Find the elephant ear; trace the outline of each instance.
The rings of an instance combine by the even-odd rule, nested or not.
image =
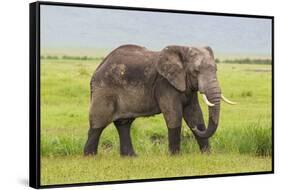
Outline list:
[[[204,48],[208,51],[212,58],[214,58],[214,54],[212,48],[208,46],[207,46]]]
[[[161,51],[157,65],[157,69],[158,73],[168,80],[170,84],[171,84],[177,89],[182,92],[186,90],[186,74],[182,63],[184,59],[187,49],[183,47],[177,46],[168,46]]]

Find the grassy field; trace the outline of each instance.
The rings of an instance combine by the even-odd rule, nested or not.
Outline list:
[[[243,64],[218,64],[218,76],[224,95],[230,99],[239,102],[239,105],[232,106],[222,103],[219,131],[211,139],[212,153],[208,155],[201,155],[194,138],[184,122],[182,131],[181,154],[177,156],[169,156],[167,148],[167,129],[162,115],[136,119],[132,129],[132,138],[135,150],[139,156],[135,158],[120,158],[119,153],[119,141],[116,129],[111,125],[107,127],[102,135],[99,148],[99,155],[95,157],[82,157],[83,147],[87,137],[88,124],[89,90],[89,83],[91,75],[101,60],[87,60],[43,59],[41,63],[41,179],[42,185],[53,184],[124,180],[180,176],[186,176],[244,172],[271,171],[271,150],[272,146],[271,137],[271,65]],[[201,104],[205,114],[207,118],[207,106]]]

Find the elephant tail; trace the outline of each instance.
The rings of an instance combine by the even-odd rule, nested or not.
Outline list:
[[[108,58],[113,52],[110,53],[110,54],[106,56],[98,66],[94,72],[91,78],[90,85],[90,102],[92,100],[92,96],[94,87],[94,80],[95,74],[99,69],[106,61]]]
[[[91,79],[90,86],[90,94],[91,92],[90,97],[90,101],[92,101],[92,99],[94,91],[94,82],[95,76],[94,73]]]
[[[90,85],[90,103],[92,100],[92,98],[94,86],[94,74],[91,78]]]

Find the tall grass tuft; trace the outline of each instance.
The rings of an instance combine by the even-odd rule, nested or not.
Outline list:
[[[90,75],[87,69],[83,67],[80,67],[78,70],[79,75],[84,76],[90,76]]]
[[[67,136],[58,138],[60,137],[47,138],[43,137],[41,140],[41,155],[44,156],[59,156],[78,155],[82,155],[83,146],[85,142],[85,139],[72,136],[70,137],[65,137]]]
[[[243,129],[243,132],[241,136],[241,140],[239,144],[239,152],[242,153],[249,153],[249,152],[258,156],[266,156],[271,155],[272,151],[271,131],[271,127],[266,126],[262,126],[260,122],[258,122],[250,125]]]

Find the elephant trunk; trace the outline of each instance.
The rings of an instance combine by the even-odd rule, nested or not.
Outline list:
[[[220,109],[221,91],[219,87],[218,82],[215,82],[211,87],[206,90],[206,98],[211,104],[208,105],[209,115],[208,127],[206,130],[202,131],[197,128],[198,127],[193,128],[194,131],[197,136],[201,138],[209,138],[216,132],[218,125],[219,121]]]

